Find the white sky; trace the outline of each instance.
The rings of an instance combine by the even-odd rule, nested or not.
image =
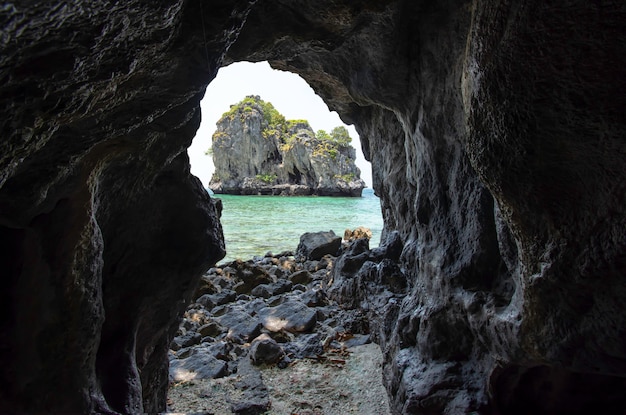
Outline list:
[[[230,105],[236,104],[248,95],[259,95],[265,102],[271,102],[276,109],[288,119],[307,119],[314,130],[325,129],[328,133],[336,126],[345,125],[352,139],[352,144],[357,150],[357,165],[361,171],[361,177],[366,183],[368,187],[372,186],[371,165],[364,159],[358,135],[354,127],[343,124],[336,112],[331,112],[323,101],[302,78],[295,74],[272,69],[267,62],[256,63],[240,62],[221,68],[213,82],[207,88],[205,96],[201,104],[202,112],[202,122],[188,151],[192,173],[201,179],[206,188],[214,170],[212,157],[204,154],[211,145],[211,138],[216,128],[216,123],[222,115],[230,109]]]

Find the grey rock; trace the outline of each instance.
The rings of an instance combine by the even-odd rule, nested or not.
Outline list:
[[[266,385],[264,383],[260,372],[253,367],[248,359],[244,359],[239,363],[237,373],[241,380],[233,385],[242,392],[240,398],[231,404],[231,409],[233,413],[247,415],[259,415],[265,413],[271,407],[271,403]]]
[[[211,294],[204,294],[200,296],[200,297],[196,299],[196,303],[201,305],[204,307],[208,310],[210,310],[214,308],[217,304],[214,298]]]
[[[170,378],[176,382],[193,380],[194,379],[210,379],[219,378],[227,375],[227,367],[226,362],[215,358],[210,351],[203,349],[199,349],[189,357],[182,359],[175,359],[170,362]]]
[[[300,301],[309,307],[316,307],[323,306],[329,303],[325,291],[317,289],[312,290],[308,290],[300,295]]]
[[[269,285],[267,284],[261,284],[252,289],[250,293],[251,296],[264,298],[268,298],[272,296],[272,293],[270,292]]]
[[[260,310],[259,315],[261,321],[264,327],[270,331],[276,331],[285,330],[295,332],[303,332],[310,331],[315,325],[317,319],[315,310],[308,307],[304,304],[298,301],[288,301],[274,307],[267,307]]]
[[[214,321],[206,324],[200,327],[199,327],[197,332],[203,337],[208,336],[212,337],[216,337],[225,331],[224,327],[218,323]]]
[[[341,343],[344,347],[349,348],[350,348],[366,344],[371,343],[371,335],[367,334],[354,334],[353,336],[348,339],[344,341],[341,341]]]
[[[276,282],[269,285],[269,289],[272,295],[280,295],[288,292],[292,290],[293,285],[292,281],[281,279]]]
[[[210,300],[216,305],[223,305],[235,301],[237,297],[237,294],[234,290],[224,289],[219,292],[211,295],[209,295]]]
[[[175,350],[195,345],[200,343],[202,336],[195,332],[190,332],[180,337],[176,337],[172,340],[175,346],[171,349]]]
[[[250,347],[249,355],[253,364],[258,365],[264,364],[271,365],[278,363],[282,358],[284,354],[282,347],[272,338],[266,334],[263,334],[253,340]]]
[[[256,287],[251,291],[251,295],[256,297],[267,298],[285,293],[291,290],[292,286],[293,285],[291,281],[283,280],[278,280],[277,282],[269,284],[262,284]]]
[[[323,336],[319,333],[315,333],[305,334],[307,333],[299,335],[292,341],[284,345],[285,352],[291,354],[295,358],[304,358],[318,355],[323,353]]]
[[[293,292],[294,291],[299,291],[303,292],[307,290],[307,287],[301,284],[297,284],[292,287]]]
[[[223,326],[228,329],[228,337],[235,340],[240,339],[244,341],[249,341],[258,336],[260,332],[262,325],[258,318],[252,316],[248,313],[242,310],[235,309],[227,312],[223,315],[217,318],[217,321]]]

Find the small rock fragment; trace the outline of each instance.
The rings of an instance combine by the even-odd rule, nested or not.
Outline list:
[[[278,363],[282,358],[284,354],[283,350],[277,342],[266,334],[263,334],[254,339],[250,348],[250,358],[253,364],[257,365],[266,364],[270,365]]]

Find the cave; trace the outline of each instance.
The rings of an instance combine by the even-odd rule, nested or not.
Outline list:
[[[190,172],[186,152],[201,121],[199,103],[219,68],[235,61],[268,61],[275,68],[299,74],[346,123],[356,125],[366,158],[372,163],[374,189],[380,197],[385,227],[382,240],[396,265],[380,269],[383,284],[386,269],[402,269],[407,277],[402,302],[384,302],[370,284],[347,284],[336,295],[368,299],[376,306],[370,318],[373,332],[384,353],[384,377],[393,413],[437,414],[482,413],[623,413],[626,370],[626,232],[626,117],[626,31],[626,4],[608,1],[399,0],[170,1],[5,3],[0,9],[2,52],[0,59],[1,150],[0,155],[0,267],[2,274],[0,337],[0,412],[164,412],[168,382],[167,349],[180,317],[202,273],[224,255],[219,205]]]

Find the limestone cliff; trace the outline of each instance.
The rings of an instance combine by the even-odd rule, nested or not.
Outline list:
[[[135,413],[164,411],[167,382],[167,347],[201,274],[224,255],[218,204],[207,196],[199,180],[190,174],[186,151],[200,123],[200,100],[219,67],[238,61],[269,60],[274,67],[300,74],[343,120],[357,127],[365,156],[372,162],[374,187],[381,200],[385,225],[383,249],[368,253],[354,247],[336,268],[334,296],[370,313],[372,335],[383,348],[385,381],[394,413],[577,414],[626,412],[626,281],[626,116],[626,2],[575,0],[279,0],[72,2],[53,0],[45,2],[5,2],[0,9],[0,279],[0,413]]]
[[[231,106],[231,110],[223,115],[217,124],[217,129],[212,138],[212,153],[215,171],[208,187],[216,193],[239,194],[348,196],[360,196],[365,184],[360,178],[360,170],[355,166],[356,151],[350,144],[350,138],[345,127],[337,127],[329,134],[321,130],[316,134],[306,120],[286,120],[272,105],[255,96],[249,96],[238,104]]]

